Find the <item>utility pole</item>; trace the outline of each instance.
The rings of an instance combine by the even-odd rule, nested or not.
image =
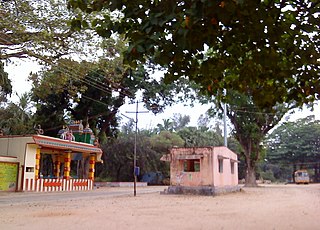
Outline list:
[[[228,146],[227,141],[227,121],[226,123],[227,109],[226,102],[224,102],[223,105],[223,112],[224,128],[224,146],[226,147]],[[224,94],[226,97],[226,92],[227,92],[225,88],[224,90]]]
[[[137,158],[137,142],[138,122],[138,114],[141,113],[147,113],[150,111],[139,111],[138,105],[139,103],[140,102],[136,101],[136,111],[134,112],[127,111],[126,113],[135,113],[136,117],[135,118],[135,133],[134,150],[134,165],[133,169],[134,181],[134,196],[136,196],[136,190],[137,176],[138,176],[140,172],[140,168],[138,167],[137,166],[137,162],[136,164]]]

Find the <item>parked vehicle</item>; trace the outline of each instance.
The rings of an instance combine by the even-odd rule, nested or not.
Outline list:
[[[295,183],[298,184],[308,184],[310,181],[309,175],[307,171],[308,170],[297,170],[294,174],[295,179]]]

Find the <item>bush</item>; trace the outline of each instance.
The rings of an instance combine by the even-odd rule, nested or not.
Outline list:
[[[270,170],[263,172],[262,170],[260,173],[260,177],[264,180],[269,180],[273,182],[277,181],[276,180],[276,177],[275,179],[273,172]]]

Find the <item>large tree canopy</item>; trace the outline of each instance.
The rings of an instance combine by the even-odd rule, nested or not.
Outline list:
[[[298,169],[308,169],[312,176],[313,181],[318,182],[320,181],[320,160],[320,120],[315,120],[315,116],[308,116],[308,117],[292,122],[284,122],[271,133],[267,137],[267,142],[266,163],[276,169],[282,168],[281,172],[277,172],[277,170],[273,170],[273,173],[276,178],[291,178],[293,172]]]
[[[72,13],[68,11],[64,0],[51,0],[47,1],[27,0],[0,0],[0,59],[34,57],[38,59],[47,61],[48,58],[58,58],[64,55],[79,53],[83,53],[83,51],[89,51],[91,46],[95,44],[92,38],[92,32],[88,33],[83,29],[80,34],[77,31],[70,29]],[[91,55],[96,54],[91,51]]]
[[[293,165],[295,164],[304,163],[319,162],[320,151],[320,120],[315,120],[315,116],[311,116],[298,120],[294,122],[285,122],[278,127],[269,135],[268,134],[267,143],[268,149],[267,154],[267,158],[269,162],[276,163],[284,163]]]
[[[289,109],[291,105],[285,104],[281,104],[271,107],[260,108],[253,103],[252,97],[229,90],[226,98],[227,104],[227,115],[234,127],[233,135],[240,144],[243,150],[242,154],[245,160],[246,172],[245,177],[246,186],[256,186],[256,165],[259,161],[264,149],[262,143],[266,135],[274,126],[278,124],[284,115]],[[217,106],[221,107],[221,105],[217,102]]]
[[[319,79],[319,22],[320,2],[312,0],[298,0],[294,1],[278,0],[251,1],[247,0],[241,0],[163,1],[125,1],[115,0],[111,1],[99,0],[94,1],[78,0],[69,0],[69,7],[81,10],[87,14],[80,13],[73,21],[76,28],[81,28],[83,24],[89,25],[96,30],[98,34],[104,37],[108,37],[113,33],[125,34],[129,44],[126,54],[126,59],[129,63],[133,64],[150,60],[167,68],[166,79],[170,82],[185,76],[201,85],[202,90],[212,95],[222,95],[222,88],[232,89],[247,94],[249,90],[256,105],[269,106],[294,100],[300,105],[318,99],[318,93],[320,88]],[[92,20],[85,20],[88,15],[99,15]]]
[[[119,109],[125,102],[125,98],[134,98],[135,92],[139,89],[146,79],[143,71],[132,71],[123,67],[121,63],[121,58],[116,58],[112,60],[101,60],[97,63],[85,62],[80,63],[66,59],[62,59],[54,66],[49,70],[31,76],[33,87],[32,92],[38,108],[36,114],[40,121],[44,122],[43,127],[46,131],[50,128],[54,127],[58,128],[57,125],[63,123],[63,117],[66,111],[70,112],[72,119],[89,121],[91,127],[96,128],[101,141],[106,141],[107,136],[115,136],[118,124],[116,115]],[[55,134],[49,133],[45,134],[56,135],[56,129]],[[51,122],[57,123],[53,125]]]

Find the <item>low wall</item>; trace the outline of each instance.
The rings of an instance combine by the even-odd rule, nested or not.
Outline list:
[[[240,191],[240,187],[238,186],[226,186],[222,187],[204,186],[191,187],[187,186],[169,186],[167,190],[166,188],[163,193],[162,191],[161,194],[178,194],[195,195],[199,195],[212,196],[227,193],[234,192],[238,192]]]
[[[70,180],[62,179],[37,179],[39,180],[31,179],[25,179],[25,181],[23,191],[47,192],[60,191],[77,191],[92,190],[93,188],[93,184],[92,180],[88,179],[68,179]]]
[[[124,187],[134,187],[134,182],[94,182],[94,187]],[[145,187],[147,186],[147,182],[137,182],[136,185],[136,187]]]

